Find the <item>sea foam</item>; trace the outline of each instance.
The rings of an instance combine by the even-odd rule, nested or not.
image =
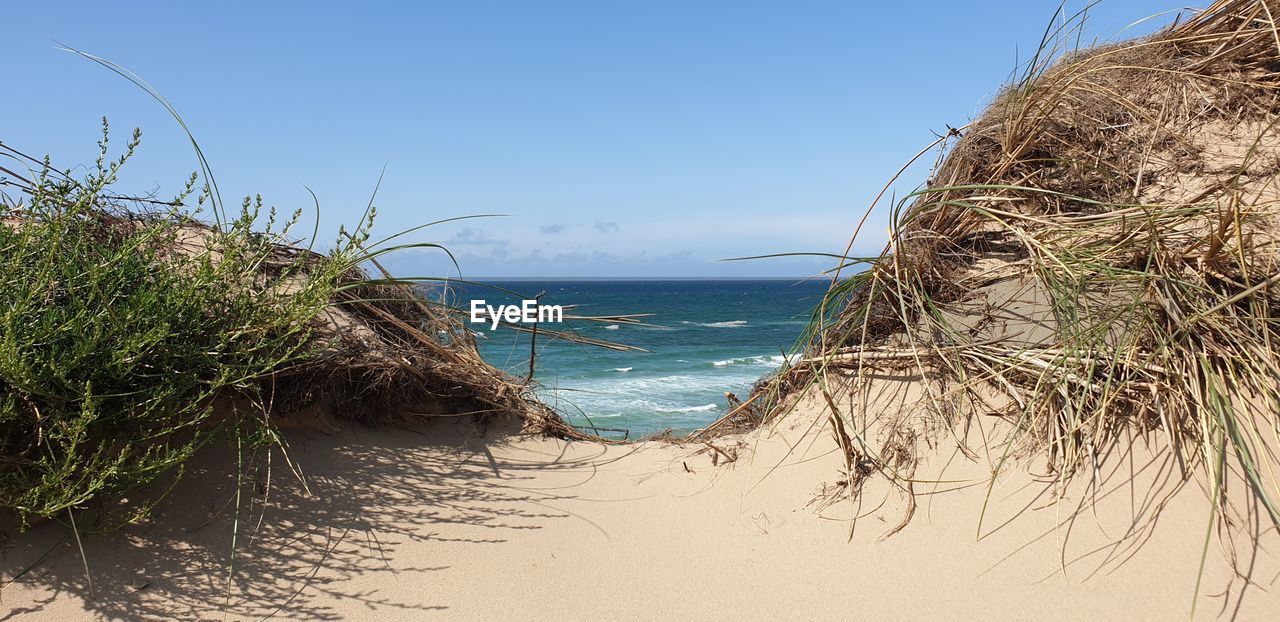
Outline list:
[[[690,406],[670,408],[666,407],[656,407],[653,409],[659,412],[676,413],[703,412],[714,410],[718,408],[717,404],[711,403],[706,405],[694,406]]]
[[[749,326],[748,321],[744,320],[734,320],[730,321],[724,321],[705,323],[698,323],[686,321],[681,321],[682,324],[690,324],[704,327],[717,328],[739,328]]]
[[[778,366],[784,363],[788,362],[788,357],[781,355],[774,355],[772,356],[762,355],[760,356],[742,357],[713,361],[711,364],[716,367],[722,367],[734,365],[751,365]]]

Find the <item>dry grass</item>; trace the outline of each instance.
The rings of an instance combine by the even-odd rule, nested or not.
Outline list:
[[[368,424],[401,423],[425,417],[466,415],[514,418],[529,432],[579,439],[595,438],[568,425],[557,413],[534,398],[530,379],[512,377],[485,363],[457,310],[445,297],[424,295],[424,279],[446,292],[449,279],[394,278],[382,269],[378,258],[407,246],[369,238],[376,211],[372,204],[354,229],[341,232],[332,250],[323,254],[291,240],[301,210],[281,220],[259,200],[245,199],[238,216],[228,217],[210,184],[198,192],[194,174],[179,197],[167,201],[119,195],[113,188],[117,175],[139,143],[137,131],[119,158],[109,160],[105,122],[97,166],[81,180],[0,142],[0,255],[6,267],[0,290],[0,509],[16,511],[23,519],[52,517],[75,523],[74,512],[99,507],[92,530],[139,520],[163,494],[135,494],[181,468],[198,447],[226,434],[232,445],[248,449],[284,443],[279,427],[299,424],[328,429],[352,420]],[[214,215],[215,225],[196,219],[201,213]],[[134,501],[127,507],[115,508],[127,493]]]
[[[1148,38],[1081,51],[1070,49],[1081,20],[1063,20],[1047,34],[1039,53],[975,122],[933,144],[945,153],[925,187],[892,206],[891,242],[864,272],[835,280],[807,335],[807,358],[761,388],[777,418],[806,390],[823,393],[834,410],[832,426],[849,458],[850,482],[869,467],[908,489],[913,468],[900,450],[916,431],[903,427],[878,450],[870,444],[875,413],[866,412],[867,399],[842,412],[831,395],[851,385],[853,394],[868,390],[875,372],[893,367],[918,373],[932,429],[957,429],[992,411],[1010,425],[995,471],[1011,456],[1044,456],[1059,483],[1096,471],[1118,445],[1142,434],[1178,456],[1186,478],[1200,477],[1223,526],[1235,520],[1225,500],[1227,479],[1240,477],[1265,518],[1280,526],[1280,458],[1280,258],[1277,246],[1280,157],[1280,1],[1222,0]],[[859,260],[847,259],[835,271],[850,270]]]

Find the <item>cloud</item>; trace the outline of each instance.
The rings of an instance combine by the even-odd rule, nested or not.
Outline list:
[[[510,239],[496,238],[483,229],[464,228],[453,235],[444,245],[447,249],[474,249],[480,254],[499,260],[505,259],[511,255],[511,243]],[[466,252],[473,255],[477,252]]]
[[[456,233],[446,242],[446,246],[483,246],[506,245],[508,241],[494,238],[486,231],[482,229],[464,228]]]
[[[539,227],[539,233],[543,235],[552,235],[565,233],[575,230],[582,230],[588,226],[584,224],[580,225],[575,225],[558,223],[558,224],[543,225]],[[614,221],[598,221],[588,227],[597,232],[606,234],[617,233],[621,230],[619,225]]]
[[[665,252],[648,249],[625,251],[583,249],[579,250],[558,250],[554,248],[510,249],[503,247],[472,246],[459,248],[457,256],[463,275],[469,278],[496,278],[513,277],[536,278],[569,277],[615,278],[628,277],[652,277],[659,278],[689,276],[722,277],[794,277],[816,274],[830,265],[826,259],[806,258],[784,258],[774,261],[717,263],[703,252],[678,247]],[[448,258],[424,254],[405,253],[403,257],[392,255],[390,269],[396,274],[436,274],[452,271],[452,264]]]

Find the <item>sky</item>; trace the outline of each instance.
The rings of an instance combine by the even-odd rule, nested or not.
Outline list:
[[[770,253],[841,253],[864,211],[884,183],[938,132],[970,122],[1035,49],[1058,7],[1058,0],[963,2],[676,1],[258,2],[238,3],[134,2],[8,2],[4,10],[6,95],[0,98],[0,141],[29,153],[50,155],[60,169],[93,163],[102,117],[109,117],[118,148],[135,126],[143,130],[142,146],[121,177],[120,190],[172,195],[198,165],[185,134],[162,107],[136,86],[91,61],[59,49],[62,44],[111,60],[145,78],[177,108],[201,145],[228,205],[254,193],[284,211],[309,210],[296,237],[306,237],[319,217],[322,248],[361,216],[383,171],[374,238],[456,215],[503,214],[426,228],[407,240],[442,243],[457,257],[464,277],[802,277],[822,272],[832,261],[811,257],[725,262],[729,258]],[[1138,23],[1141,19],[1182,7],[1167,0],[1102,0],[1089,12],[1086,33],[1101,40],[1149,33],[1173,14]],[[457,276],[451,260],[440,252],[412,249],[389,262],[403,276]],[[854,255],[877,254],[886,238],[887,211],[880,207],[854,246]],[[928,167],[916,166],[895,187],[900,196],[923,181]],[[1069,14],[1086,6],[1078,0],[1066,3]],[[317,217],[308,187],[320,199]]]

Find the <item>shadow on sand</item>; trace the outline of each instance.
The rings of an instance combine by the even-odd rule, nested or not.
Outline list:
[[[532,470],[569,469],[591,478],[595,463],[591,457],[570,459],[554,455],[528,463],[496,457],[487,450],[495,436],[484,437],[471,421],[456,420],[414,429],[351,429],[330,437],[306,430],[290,434],[289,460],[277,449],[248,467],[238,501],[235,487],[236,453],[224,447],[207,449],[195,458],[187,474],[147,521],[112,534],[83,536],[83,558],[71,529],[51,521],[20,533],[12,516],[0,523],[0,570],[6,580],[27,571],[0,595],[0,620],[39,615],[54,601],[76,596],[96,616],[113,619],[259,618],[329,620],[351,615],[353,600],[370,607],[416,610],[444,609],[431,604],[432,574],[446,568],[428,563],[410,567],[396,557],[397,549],[414,542],[437,541],[442,546],[492,546],[504,542],[515,530],[531,530],[573,515],[554,509],[555,501],[572,498],[571,489],[543,490],[522,487]],[[437,537],[437,526],[451,524],[449,539]],[[336,599],[347,603],[343,613],[326,604]],[[304,474],[305,487],[292,471],[289,462]],[[362,575],[379,575],[376,580],[348,581]]]

